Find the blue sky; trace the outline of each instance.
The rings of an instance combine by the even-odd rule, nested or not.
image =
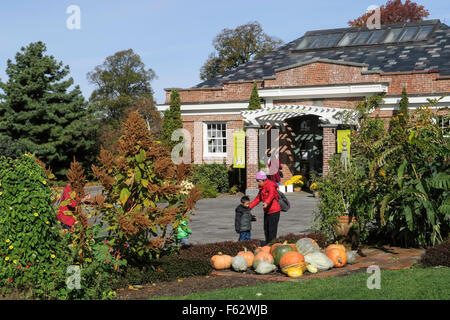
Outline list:
[[[199,69],[213,50],[212,39],[224,28],[232,28],[250,21],[259,21],[265,32],[282,40],[288,42],[300,37],[309,30],[346,27],[348,21],[364,13],[368,5],[383,5],[387,0],[315,0],[244,0],[210,1],[162,0],[143,0],[111,1],[97,0],[93,1],[77,0],[19,0],[15,1],[1,1],[0,6],[0,79],[6,80],[5,72],[7,58],[12,58],[20,48],[32,42],[41,40],[47,44],[48,53],[69,66],[76,85],[80,85],[84,96],[88,99],[94,87],[87,81],[86,74],[103,62],[106,57],[118,51],[131,48],[140,55],[144,63],[155,71],[158,77],[152,83],[157,103],[164,103],[164,87],[191,87],[200,82]],[[450,1],[432,0],[419,0],[430,12],[428,19],[438,19],[450,25]],[[69,15],[65,11],[69,5],[78,5],[81,10],[81,30],[70,30],[65,26]]]

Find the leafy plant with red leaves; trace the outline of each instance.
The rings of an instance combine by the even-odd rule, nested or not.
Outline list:
[[[186,195],[181,192],[180,184],[191,169],[185,164],[176,165],[171,158],[169,149],[154,139],[145,122],[137,112],[131,112],[122,126],[123,135],[119,139],[117,149],[113,152],[102,149],[99,158],[101,166],[92,166],[93,172],[104,187],[103,193],[96,196],[92,203],[96,209],[96,215],[101,215],[101,221],[108,231],[112,245],[123,250],[123,255],[129,261],[141,262],[153,258],[157,258],[165,251],[171,248],[174,241],[174,232],[183,220],[187,220],[201,194],[197,185]]]

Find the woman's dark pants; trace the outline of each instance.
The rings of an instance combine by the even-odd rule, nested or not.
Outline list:
[[[264,231],[265,235],[266,243],[267,244],[271,241],[277,237],[277,232],[278,224],[280,216],[280,212],[274,212],[276,213],[268,214],[264,214]]]

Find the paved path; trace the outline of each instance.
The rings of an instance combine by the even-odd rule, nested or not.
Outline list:
[[[227,196],[213,199],[204,199],[197,202],[196,205],[195,215],[192,215],[189,225],[193,232],[187,243],[189,244],[202,243],[208,243],[238,239],[238,235],[234,230],[234,224],[235,208],[240,202],[240,196]],[[277,235],[280,236],[290,233],[300,234],[301,233],[308,233],[313,221],[313,211],[316,205],[317,199],[310,194],[305,192],[286,193],[292,208],[287,212],[281,212]],[[252,223],[252,239],[264,240],[263,221],[263,209],[261,203],[251,211],[257,216],[258,220]],[[85,188],[87,192],[94,196],[101,191],[101,187],[94,186]]]
[[[234,221],[235,209],[240,200],[239,196],[238,196],[211,199],[204,199],[197,202],[195,207],[198,209],[192,217],[189,225],[193,232],[187,243],[189,244],[219,242],[217,241],[238,240],[238,235],[234,229]],[[291,209],[287,212],[281,212],[280,220],[278,228],[278,236],[284,235],[290,233],[308,233],[313,221],[313,212],[317,200],[309,193],[302,192],[300,193],[287,194],[287,197],[291,204]],[[263,210],[261,204],[252,210],[252,213],[257,216],[258,221],[252,223],[252,239],[264,240],[263,221]]]

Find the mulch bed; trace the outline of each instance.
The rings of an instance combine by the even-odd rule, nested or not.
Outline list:
[[[162,282],[140,286],[134,286],[134,289],[117,289],[118,299],[127,300],[139,300],[157,297],[168,296],[184,296],[193,293],[217,290],[226,288],[230,288],[246,286],[257,286],[268,282],[267,280],[251,278],[237,277],[227,277],[212,275],[208,276],[196,276],[182,279],[169,282]]]

